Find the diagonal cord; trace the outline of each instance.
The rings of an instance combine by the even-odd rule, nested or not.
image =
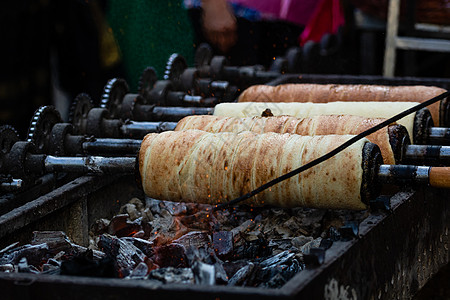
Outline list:
[[[342,151],[357,141],[394,122],[425,107],[443,99],[450,95],[450,90],[435,97],[423,102],[400,113],[359,134],[355,136],[326,154],[304,165],[270,181],[260,186],[254,190],[237,198],[236,198],[225,203],[216,205],[212,210],[215,211],[231,206],[248,199],[253,196],[278,183],[296,175],[328,159]]]

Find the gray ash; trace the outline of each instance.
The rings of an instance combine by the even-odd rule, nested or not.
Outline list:
[[[258,208],[243,206],[221,211],[213,211],[211,204],[177,203],[146,198],[144,202],[134,197],[130,202],[122,207],[117,215],[109,219],[98,219],[90,230],[90,245],[86,248],[73,244],[63,232],[35,232],[30,244],[21,246],[14,244],[0,251],[0,271],[78,275],[82,276],[115,277],[140,280],[150,280],[161,284],[172,283],[245,286],[269,288],[279,288],[309,264],[316,265],[322,262],[327,249],[337,240],[351,238],[360,221],[366,217],[368,212],[341,211],[301,208],[286,209],[270,207]]]

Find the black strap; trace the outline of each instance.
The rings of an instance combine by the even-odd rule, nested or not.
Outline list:
[[[425,107],[443,99],[449,96],[450,92],[448,91],[442,94],[417,105],[394,116],[363,132],[353,137],[333,150],[322,156],[304,165],[268,182],[260,186],[254,190],[248,193],[223,204],[219,204],[214,207],[214,211],[227,208],[248,199],[253,196],[278,183],[296,175],[328,159],[332,157],[345,149],[359,140],[392,123],[400,119]]]

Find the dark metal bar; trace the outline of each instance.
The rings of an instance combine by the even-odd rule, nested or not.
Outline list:
[[[168,107],[145,105],[136,105],[133,115],[133,119],[136,121],[146,121],[150,120],[155,121],[161,121],[176,122],[187,116],[194,115],[212,115],[215,109],[211,107]]]
[[[174,130],[177,125],[177,122],[143,122],[145,121],[140,122],[130,121],[130,122],[122,126],[121,129],[123,136],[131,137],[136,138],[143,138],[146,134],[151,133],[157,133],[165,131],[169,131]]]
[[[450,164],[450,146],[426,145],[408,145],[405,149],[404,155],[402,163],[424,164],[431,165],[446,165]]]
[[[136,158],[134,157],[100,157],[96,156],[78,157],[58,157],[47,155],[44,160],[44,167],[46,172],[70,172],[110,174],[118,174],[116,173],[129,174],[135,172]]]
[[[136,153],[139,151],[142,140],[130,139],[116,139],[103,138],[99,139],[95,139],[94,141],[87,141],[82,144],[83,150],[87,153],[95,154],[102,153],[120,154],[121,153],[129,154],[130,153]]]
[[[450,144],[450,128],[442,127],[432,127],[429,129],[428,138],[428,144],[449,146]]]
[[[397,165],[380,165],[377,178],[380,182],[389,184],[400,185],[417,183],[422,184],[427,184],[429,181],[429,173],[431,167],[425,166],[398,165]]]

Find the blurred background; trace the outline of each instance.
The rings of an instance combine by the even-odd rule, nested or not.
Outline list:
[[[3,41],[0,50],[1,63],[0,80],[0,123],[13,125],[19,132],[21,139],[25,137],[33,112],[42,105],[54,104],[66,120],[71,101],[81,92],[88,93],[98,106],[104,86],[109,78],[120,77],[126,79],[132,92],[136,91],[141,73],[148,66],[154,67],[159,79],[163,79],[165,64],[172,53],[179,53],[185,58],[189,66],[193,66],[195,49],[201,42],[210,42],[214,53],[227,56],[232,65],[249,65],[260,64],[268,67],[273,57],[283,55],[290,46],[304,46],[309,39],[319,43],[324,34],[331,30],[338,38],[338,50],[333,58],[333,63],[314,60],[306,73],[370,75],[382,75],[387,25],[388,0],[340,0],[277,1],[267,2],[287,6],[279,8],[280,14],[272,14],[274,7],[253,7],[264,1],[229,1],[228,6],[234,20],[232,42],[224,48],[205,27],[205,3],[215,1],[133,0],[128,1],[118,0],[70,0],[62,1],[42,0],[28,1],[3,1],[0,18]],[[450,64],[449,53],[442,52],[398,50],[394,76],[406,76],[450,78]],[[404,0],[400,10],[399,33],[408,33],[412,21],[437,25],[441,30],[434,30],[433,36],[448,38],[450,0],[433,1],[417,0],[413,9],[406,7]]]

